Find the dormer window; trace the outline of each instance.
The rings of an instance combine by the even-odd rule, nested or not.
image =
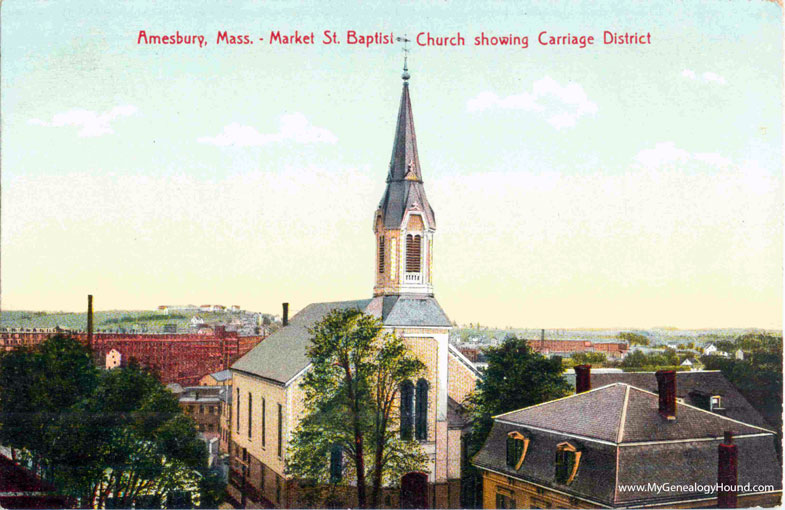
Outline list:
[[[421,273],[421,236],[409,234],[406,237],[406,273]]]
[[[527,438],[519,432],[510,432],[507,437],[506,455],[507,459],[507,466],[517,471],[521,466],[525,458],[529,444],[529,439]]]
[[[710,397],[710,410],[713,411],[720,409],[722,409],[722,397],[718,395],[715,395]]]
[[[558,483],[568,485],[574,480],[579,466],[582,453],[573,445],[567,442],[557,445],[555,461],[555,478]]]

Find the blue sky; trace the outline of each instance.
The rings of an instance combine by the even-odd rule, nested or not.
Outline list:
[[[373,276],[372,216],[384,186],[400,89],[401,46],[354,47],[346,45],[218,47],[214,40],[219,30],[269,39],[269,31],[335,32],[464,35],[467,47],[411,47],[412,98],[424,179],[439,222],[435,250],[435,293],[450,317],[458,321],[533,327],[607,326],[782,327],[782,47],[781,8],[772,2],[619,4],[615,2],[512,3],[424,2],[372,7],[362,3],[140,2],[111,5],[94,2],[8,2],[2,3],[2,305],[10,309],[79,309],[89,291],[100,308],[149,308],[162,304],[214,302],[273,312],[286,300],[297,310],[312,301],[350,299],[370,295]],[[604,30],[651,33],[651,46],[542,47],[535,38],[541,32],[601,36]],[[139,30],[160,34],[197,33],[208,37],[207,48],[136,45]],[[472,47],[473,37],[483,31],[490,35],[528,35],[529,48]]]

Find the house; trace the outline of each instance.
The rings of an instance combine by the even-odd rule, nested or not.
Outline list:
[[[232,385],[232,375],[231,371],[227,369],[204,376],[199,382],[199,386],[215,386]]]
[[[621,382],[589,389],[587,369],[583,378],[579,372],[577,394],[497,416],[487,440],[472,462],[483,473],[483,508],[621,508],[640,507],[663,508],[753,506],[775,506],[780,504],[782,490],[782,469],[776,455],[776,434],[769,429],[731,419],[716,413],[677,401],[675,371],[657,372],[658,389],[656,393]]]
[[[693,365],[694,366],[691,360],[689,359],[684,359],[684,361],[679,365],[681,366],[689,368],[687,369],[692,369]]]
[[[679,402],[720,414],[734,420],[765,428],[772,427],[763,417],[730,382],[720,371],[704,371],[682,371],[676,372],[676,396]],[[658,392],[658,387],[655,372],[637,372],[605,373],[591,369],[591,385],[597,387],[615,383],[625,383],[652,392]]]
[[[105,367],[108,371],[114,368],[120,367],[122,363],[122,355],[120,351],[114,348],[106,354]]]
[[[404,437],[419,440],[430,461],[424,472],[411,472],[387,485],[383,499],[384,507],[421,507],[452,508],[460,506],[461,436],[465,423],[449,410],[458,406],[473,389],[479,374],[472,364],[447,342],[452,324],[434,296],[432,280],[435,216],[426,196],[418,155],[408,81],[409,73],[405,72],[391,159],[383,197],[373,216],[375,286],[371,297],[351,301],[312,303],[288,320],[288,304],[284,304],[281,328],[231,366],[233,381],[231,447],[232,469],[227,493],[243,506],[264,506],[298,508],[312,505],[304,497],[301,482],[286,475],[287,447],[294,431],[307,410],[303,408],[304,396],[300,384],[311,363],[305,351],[310,341],[309,329],[331,311],[353,309],[375,316],[382,322],[384,331],[398,334],[427,367],[423,377],[402,385],[399,403],[404,424],[399,433]],[[354,507],[353,492],[337,505]]]
[[[222,407],[220,395],[221,387],[209,386],[193,386],[189,387],[185,387],[179,397],[179,403],[185,414],[191,417],[196,423],[197,429],[200,433],[207,434],[214,434],[217,436],[220,432],[220,415]]]
[[[34,508],[69,508],[72,502],[65,496],[58,494],[52,484],[41,479],[32,472],[0,453],[0,508],[10,509],[21,508],[29,509]]]

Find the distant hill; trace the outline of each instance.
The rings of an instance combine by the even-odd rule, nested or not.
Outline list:
[[[192,329],[191,320],[195,315],[208,324],[226,325],[239,322],[246,323],[253,320],[257,314],[250,312],[233,313],[228,311],[220,312],[172,312],[168,315],[157,311],[143,310],[94,311],[94,331],[102,330],[156,333],[163,332],[166,325],[175,325],[178,332],[185,332]],[[0,328],[53,328],[58,326],[67,329],[85,331],[87,326],[87,313],[28,311],[3,311],[0,315]],[[271,320],[272,315],[262,314]]]

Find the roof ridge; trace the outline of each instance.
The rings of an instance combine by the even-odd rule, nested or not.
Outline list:
[[[736,420],[698,407],[682,402],[678,402],[678,407],[684,407],[704,413],[709,414],[717,418],[733,422],[770,433],[776,434],[776,432],[765,428]],[[659,394],[634,386],[628,385],[633,389],[659,398]]]
[[[624,429],[629,401],[630,385],[626,385],[624,401],[617,431],[617,437],[616,442],[617,444],[621,443],[623,439]]]

